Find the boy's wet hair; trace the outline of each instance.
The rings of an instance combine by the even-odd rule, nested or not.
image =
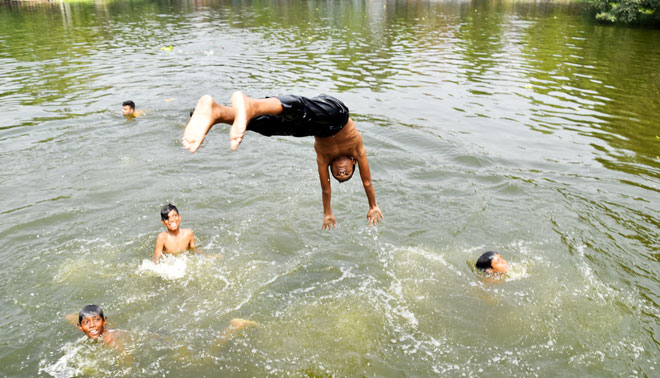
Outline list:
[[[98,315],[99,316],[103,319],[105,319],[103,312],[103,311],[100,307],[100,306],[92,304],[93,305],[88,305],[84,307],[83,308],[79,313],[79,324],[81,323],[83,319],[94,316]]]
[[[160,213],[161,215],[161,220],[168,220],[169,218],[168,216],[171,211],[173,210],[177,212],[177,214],[180,214],[178,210],[175,205],[171,204],[167,204],[162,208]]]
[[[129,100],[122,102],[122,106],[129,106],[134,109],[135,109],[135,103],[133,101]]]
[[[496,254],[497,253],[492,251],[488,251],[484,253],[477,259],[476,266],[478,269],[485,270],[491,268],[492,268],[492,260]]]

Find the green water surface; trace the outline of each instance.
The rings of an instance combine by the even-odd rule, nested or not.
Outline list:
[[[660,30],[597,25],[586,4],[569,2],[452,1],[149,1],[3,2],[0,6],[0,234],[0,253],[0,376],[252,377],[277,376],[398,377],[658,376],[660,353],[660,73]],[[190,112],[199,97],[207,93],[225,105],[236,89],[256,97],[293,93],[310,96],[328,92],[344,101],[364,138],[377,200],[386,218],[374,229],[366,223],[367,202],[358,176],[344,184],[332,183],[332,208],[338,222],[337,230],[322,231],[323,212],[312,138],[266,137],[249,132],[237,153],[229,150],[228,125],[215,125],[199,152],[190,155],[179,143]],[[206,255],[181,255],[154,266],[150,261],[161,224],[158,210],[169,201],[175,204]],[[110,326],[128,332],[124,354],[89,341],[63,317],[92,302],[103,306]],[[511,263],[511,271],[502,281],[483,278],[472,265],[485,250],[497,250]],[[247,318],[259,324],[223,342],[218,339],[232,318]],[[121,102],[131,98],[146,115],[129,121],[121,117]]]

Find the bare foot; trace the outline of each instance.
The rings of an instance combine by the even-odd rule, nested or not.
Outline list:
[[[206,95],[199,99],[191,118],[188,123],[184,131],[184,135],[182,141],[182,145],[191,152],[194,152],[198,150],[206,135],[216,120],[214,113],[214,102],[212,96]]]
[[[231,99],[232,108],[235,114],[234,121],[230,130],[230,147],[233,151],[237,150],[245,134],[248,121],[252,118],[253,114],[251,101],[244,93],[237,91],[232,94]]]

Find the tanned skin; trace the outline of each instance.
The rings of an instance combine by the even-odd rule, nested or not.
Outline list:
[[[384,217],[376,202],[375,191],[372,184],[366,151],[363,145],[362,137],[355,126],[353,120],[349,118],[345,126],[335,135],[328,137],[315,137],[314,147],[317,154],[317,165],[321,184],[324,214],[323,229],[330,229],[336,227],[336,219],[331,210],[331,187],[329,179],[329,167],[338,180],[343,181],[349,178],[355,168],[355,162],[359,165],[360,175],[369,205],[367,216],[370,225],[375,226]],[[234,93],[231,97],[231,107],[226,107],[215,102],[211,96],[203,96],[198,102],[191,118],[185,129],[182,141],[183,146],[191,152],[197,151],[208,132],[213,125],[219,123],[231,124],[230,135],[230,147],[233,151],[237,150],[244,137],[249,120],[259,115],[279,115],[283,110],[281,102],[276,98],[255,99],[247,96],[240,91]]]
[[[156,242],[156,246],[154,251],[153,262],[158,263],[163,253],[175,254],[187,250],[194,250],[196,247],[193,230],[185,228],[185,229],[180,228],[181,217],[176,210],[171,210],[168,215],[168,219],[161,221],[168,231],[164,232],[161,232],[158,237]]]

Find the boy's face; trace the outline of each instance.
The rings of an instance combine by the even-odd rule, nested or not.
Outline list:
[[[355,167],[355,160],[351,157],[345,156],[334,159],[331,163],[331,171],[334,177],[338,180],[342,182],[348,180],[351,176]]]
[[[134,110],[130,105],[123,105],[122,108],[122,112],[124,116],[128,116],[133,114]]]
[[[168,214],[168,219],[164,220],[162,220],[163,225],[170,231],[174,231],[178,230],[180,224],[181,218],[177,211],[175,210],[171,210]]]
[[[507,272],[509,268],[508,264],[501,255],[497,254],[495,254],[493,258],[491,260],[491,271],[495,273],[505,273]]]
[[[99,315],[93,315],[82,319],[80,323],[78,324],[78,328],[88,337],[92,339],[96,339],[103,334],[106,321]]]

